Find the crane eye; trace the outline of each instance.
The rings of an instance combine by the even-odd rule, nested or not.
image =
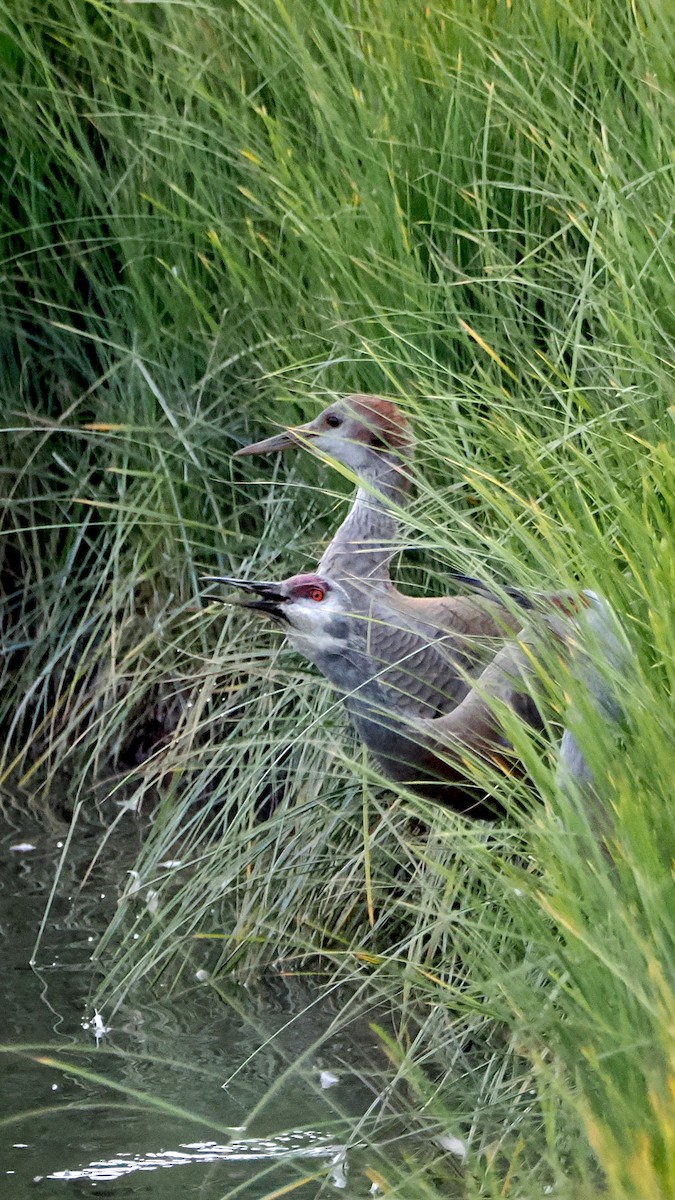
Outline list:
[[[323,601],[325,597],[325,593],[323,589],[318,587],[314,587],[309,590],[309,598],[314,601],[317,602]]]
[[[338,428],[342,423],[342,419],[337,413],[330,412],[325,415],[325,425],[330,428]]]

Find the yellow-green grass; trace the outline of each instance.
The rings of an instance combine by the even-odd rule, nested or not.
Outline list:
[[[193,962],[197,933],[221,937],[217,972],[247,977],[278,960],[345,980],[394,1006],[399,1036],[389,1053],[414,1109],[470,1139],[466,1189],[473,1195],[593,1195],[670,1197],[675,1193],[673,987],[673,545],[673,38],[667,7],[655,1],[429,5],[303,0],[193,4],[15,3],[0,18],[3,196],[1,359],[4,631],[1,782],[6,804],[127,821],[132,800],[149,819],[137,868],[144,887],[159,891],[159,911],[137,920],[144,937],[124,940],[132,917],[126,902],[102,949],[110,1005],[133,980]],[[577,734],[595,769],[606,847],[597,844],[597,812],[555,785],[555,754],[512,730],[538,792],[505,777],[492,780],[510,815],[493,834],[376,786],[323,683],[256,623],[204,602],[199,579],[207,571],[282,577],[312,563],[339,518],[350,482],[305,459],[232,464],[235,446],[348,390],[382,391],[400,402],[416,429],[420,483],[404,524],[410,553],[399,575],[411,589],[446,591],[452,569],[529,588],[593,587],[614,605],[635,654],[629,677],[612,679],[626,716],[619,741],[607,731],[572,678],[543,670],[554,726],[572,698],[582,715]],[[188,865],[167,875],[157,865],[170,857]],[[411,812],[431,823],[428,836],[409,823]]]

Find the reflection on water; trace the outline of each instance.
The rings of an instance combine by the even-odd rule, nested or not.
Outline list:
[[[183,1167],[193,1164],[232,1161],[254,1162],[270,1159],[280,1162],[296,1159],[317,1158],[330,1161],[332,1169],[329,1181],[338,1188],[346,1186],[345,1159],[345,1147],[331,1144],[320,1133],[311,1131],[296,1131],[271,1138],[237,1140],[225,1145],[209,1141],[184,1144],[177,1150],[166,1150],[132,1157],[124,1154],[105,1162],[97,1161],[77,1169],[67,1169],[51,1173],[47,1178],[64,1180],[87,1179],[94,1181],[113,1180],[138,1171],[153,1171],[164,1168]]]
[[[339,988],[323,994],[305,984],[282,978],[253,990],[229,983],[211,987],[205,959],[171,996],[161,981],[142,995],[137,992],[113,1015],[93,1014],[88,999],[98,981],[90,956],[108,922],[137,846],[122,840],[79,888],[96,848],[96,837],[82,839],[52,902],[35,969],[29,964],[61,851],[58,838],[42,829],[0,829],[0,1042],[17,1050],[0,1054],[0,1195],[15,1200],[38,1196],[105,1194],[116,1200],[142,1196],[148,1200],[183,1200],[187,1190],[209,1200],[236,1194],[239,1200],[253,1200],[288,1188],[305,1198],[335,1191],[353,1198],[370,1195],[373,1175],[349,1137],[354,1121],[379,1105],[381,1050],[367,1020],[331,1027],[342,1001]]]

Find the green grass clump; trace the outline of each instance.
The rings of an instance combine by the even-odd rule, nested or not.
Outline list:
[[[3,206],[0,340],[3,635],[0,778],[4,805],[125,822],[132,808],[150,813],[136,871],[106,943],[107,997],[116,999],[135,979],[188,969],[201,951],[195,934],[219,938],[213,971],[248,976],[278,960],[338,977],[395,1007],[398,1034],[389,1047],[401,1096],[433,1128],[455,1128],[469,1141],[466,1189],[477,1196],[592,1195],[606,1185],[614,1198],[675,1195],[673,988],[673,633],[675,466],[672,438],[674,43],[667,7],[656,0],[434,5],[307,0],[139,5],[16,2],[0,16]],[[305,459],[232,465],[231,452],[251,436],[315,411],[316,400],[353,390],[386,392],[400,402],[416,429],[420,483],[405,522],[407,587],[445,592],[449,569],[532,589],[589,586],[609,598],[631,645],[630,669],[609,671],[624,714],[619,737],[605,728],[574,675],[547,664],[553,723],[571,706],[598,785],[593,807],[557,786],[554,756],[512,731],[543,803],[507,777],[491,782],[513,816],[493,834],[425,808],[428,836],[409,823],[422,806],[374,787],[324,685],[257,625],[205,602],[199,580],[204,572],[284,577],[313,562],[337,521],[344,486]],[[125,938],[135,904],[137,941]]]

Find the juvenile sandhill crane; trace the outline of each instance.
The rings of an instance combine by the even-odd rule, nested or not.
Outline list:
[[[471,678],[481,671],[507,637],[518,629],[520,623],[495,597],[458,595],[422,599],[404,594],[390,581],[390,561],[396,551],[400,524],[395,509],[406,505],[410,489],[414,442],[409,424],[393,403],[375,395],[353,394],[334,403],[307,424],[285,430],[262,441],[240,448],[235,456],[268,454],[303,445],[321,458],[342,463],[357,475],[358,487],[350,510],[323,554],[317,568],[318,574],[342,586],[348,597],[352,613],[366,619],[368,654],[378,666],[380,685],[390,689],[389,706],[413,716],[433,717],[449,711],[465,698],[471,687]]]
[[[342,584],[317,574],[303,574],[277,583],[243,580],[230,577],[207,577],[212,582],[223,582],[255,596],[232,601],[264,614],[280,625],[293,646],[316,667],[345,698],[345,705],[356,731],[386,775],[434,801],[475,816],[495,816],[495,806],[468,781],[465,760],[472,755],[502,767],[510,749],[494,712],[501,704],[520,716],[529,726],[539,730],[543,725],[527,683],[533,672],[525,641],[511,640],[503,644],[472,689],[453,710],[438,718],[414,716],[391,705],[391,693],[382,682],[382,673],[369,652],[368,620],[352,611],[350,594]]]

